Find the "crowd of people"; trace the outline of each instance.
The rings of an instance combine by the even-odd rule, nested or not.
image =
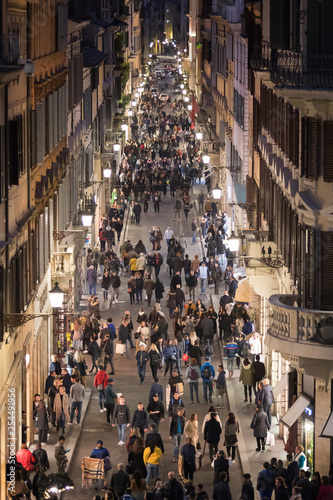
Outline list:
[[[99,246],[86,252],[87,280],[90,297],[87,311],[75,318],[71,335],[71,344],[62,367],[56,355],[52,357],[44,392],[49,402],[46,406],[43,395],[35,394],[33,413],[39,442],[32,454],[25,443],[15,457],[22,467],[17,472],[17,485],[32,471],[36,472],[30,487],[38,500],[38,481],[49,468],[49,460],[43,446],[47,441],[50,424],[60,434],[54,453],[59,473],[66,471],[68,450],[65,445],[68,426],[80,424],[86,386],[86,377],[93,373],[100,411],[105,414],[107,424],[118,429],[119,448],[125,447],[124,460],[108,478],[108,471],[115,468],[111,455],[100,438],[88,458],[103,463],[103,477],[84,482],[85,487],[104,487],[105,499],[142,500],[184,499],[207,500],[209,496],[201,483],[194,486],[196,473],[202,466],[202,458],[206,452],[213,469],[212,480],[213,500],[231,500],[229,468],[235,462],[240,426],[235,413],[229,412],[227,420],[222,423],[216,410],[227,406],[226,376],[233,377],[235,366],[241,370],[239,380],[244,387],[244,402],[256,402],[256,410],[249,425],[253,430],[258,452],[265,450],[267,434],[271,427],[271,410],[273,394],[261,355],[261,341],[248,305],[235,300],[238,282],[233,273],[233,254],[226,245],[227,223],[226,213],[219,217],[216,203],[210,193],[210,177],[206,172],[183,100],[170,100],[163,106],[149,90],[150,81],[143,95],[138,116],[133,116],[132,139],[126,146],[121,162],[111,180],[113,187],[109,212],[100,219]],[[244,474],[238,497],[244,500],[254,500],[256,487],[262,499],[270,499],[274,490],[276,500],[325,500],[327,491],[332,494],[332,478],[315,475],[311,481],[299,446],[299,452],[294,458],[288,455],[287,467],[279,460],[266,461],[254,487],[249,473]],[[173,220],[185,219],[192,236],[189,242],[183,232],[175,234],[171,224],[163,231],[156,224],[139,241],[121,240],[126,210],[131,224],[141,225],[141,215],[151,209],[157,214],[168,193],[173,200]],[[137,402],[137,410],[131,412],[120,379],[116,380],[114,356],[131,358],[136,366],[140,385],[145,385],[147,364],[150,368],[154,382]],[[168,436],[172,443],[172,461],[177,464],[179,481],[174,470],[164,478],[159,466],[165,451],[163,439],[159,431],[162,426],[168,426]],[[121,293],[132,304],[141,304],[136,319],[126,310],[118,324],[114,324],[111,312],[113,304],[117,304]],[[209,406],[201,426],[195,412],[186,408],[183,398],[186,383],[192,404],[203,402]],[[220,339],[228,365],[217,364],[213,368],[214,338]],[[205,176],[208,195],[201,190],[196,200],[191,198],[191,185]],[[219,311],[206,303],[208,285],[213,285],[215,295],[219,296]],[[189,258],[189,249],[200,237],[206,255]],[[101,285],[104,310],[107,302],[107,321],[101,319],[101,304],[97,294],[98,279]],[[163,264],[167,267],[170,284],[163,283],[159,275]],[[162,376],[168,377],[165,389],[160,382]],[[95,462],[82,462],[83,471]],[[21,491],[28,496],[28,480]],[[165,299],[167,314],[162,310],[161,299]],[[91,369],[87,364],[88,355],[91,359]]]

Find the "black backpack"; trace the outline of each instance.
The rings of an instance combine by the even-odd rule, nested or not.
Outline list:
[[[211,378],[211,370],[210,366],[204,365],[203,374],[203,379],[208,380]]]

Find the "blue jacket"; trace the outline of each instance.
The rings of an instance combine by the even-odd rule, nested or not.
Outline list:
[[[201,368],[201,378],[203,378],[203,376],[204,368],[208,366],[209,368],[210,366],[211,376],[214,377],[215,377],[215,372],[214,367],[208,362],[210,361],[206,361],[202,367]]]
[[[141,351],[141,350],[137,352],[136,356],[137,364],[140,365],[145,365],[149,359],[149,355],[148,355],[147,351]]]
[[[103,448],[95,448],[92,453],[91,452],[90,458],[103,459],[107,458],[105,457],[110,457],[110,455],[107,449],[102,447]]]
[[[169,359],[172,355],[177,357],[177,351],[175,347],[176,346],[165,346],[163,349],[162,353],[164,358],[167,359]]]
[[[238,346],[236,342],[227,342],[225,348],[225,352],[228,358],[235,358],[236,354],[238,351]]]
[[[154,395],[157,394],[159,395],[159,400],[162,401],[163,401],[163,387],[158,383],[154,383],[151,387],[149,394],[149,401],[151,401],[152,400]]]

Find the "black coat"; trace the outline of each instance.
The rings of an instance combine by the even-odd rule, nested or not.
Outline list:
[[[266,371],[264,363],[263,363],[259,361],[256,361],[252,363],[252,368],[254,376],[254,380],[256,381],[260,381],[264,378]]]
[[[226,472],[227,474],[227,481],[228,483],[230,479],[229,474],[229,460],[221,455],[220,455],[215,459],[214,464],[214,482],[218,482],[219,481],[218,477],[221,472]]]
[[[126,489],[130,487],[130,478],[128,474],[125,472],[120,470],[118,471],[112,475],[111,482],[111,488],[117,493],[118,497],[122,497],[126,490]]]
[[[188,350],[190,358],[192,358],[196,359],[198,367],[200,368],[202,363],[201,362],[201,358],[203,355],[203,353],[199,345],[198,346],[190,344],[189,343],[189,348]]]
[[[173,500],[183,500],[184,494],[183,488],[180,482],[173,478],[172,480],[165,483],[166,494],[168,499]]]
[[[173,415],[172,419],[171,417],[170,428],[170,436],[176,435],[177,433],[178,422],[178,418],[180,418],[181,430],[181,434],[183,434],[185,422],[185,418],[183,416]]]
[[[204,430],[204,439],[209,443],[218,443],[220,440],[220,436],[222,431],[220,423],[214,418],[206,422]]]
[[[253,429],[254,433],[254,437],[256,437],[263,438],[267,436],[267,432],[270,428],[270,427],[267,415],[263,410],[257,410],[253,417],[251,424],[251,428]]]
[[[213,499],[216,500],[232,500],[230,489],[228,484],[221,481],[219,482],[214,484],[213,495]]]
[[[158,281],[154,283],[155,296],[157,300],[163,298],[164,288],[163,283],[159,281]]]
[[[281,486],[275,489],[275,500],[289,500],[290,498],[287,487]]]

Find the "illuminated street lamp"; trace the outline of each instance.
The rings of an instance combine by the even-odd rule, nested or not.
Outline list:
[[[112,171],[111,170],[109,167],[107,167],[103,170],[103,174],[104,178],[110,178],[111,176]]]
[[[126,124],[122,124],[121,127],[122,132],[123,131],[127,131],[128,129],[128,125]]]
[[[84,214],[82,216],[82,225],[85,227],[90,227],[92,223],[93,216],[92,215]]]
[[[189,97],[185,96],[187,97],[184,97],[184,101],[187,102],[189,102]]]
[[[217,184],[216,186],[212,191],[213,199],[216,200],[220,200],[221,198],[222,191],[221,190],[218,186]]]
[[[115,143],[113,146],[114,153],[115,152],[119,152],[121,147],[119,143]]]
[[[133,111],[131,110],[128,111],[128,116],[131,117],[133,116]]]
[[[202,141],[203,136],[204,135],[200,132],[197,132],[196,135],[196,139],[200,141],[201,139]]]
[[[210,160],[210,156],[208,155],[203,155],[202,158],[203,163],[205,164],[209,164]]]
[[[136,99],[137,98],[139,98],[139,94],[137,91],[135,94]],[[138,88],[138,90],[139,90],[139,89]]]
[[[134,99],[131,103],[132,107],[136,107],[137,103],[136,99],[135,101]]]
[[[184,84],[181,84],[180,87],[182,89],[184,89]]]
[[[229,250],[232,252],[237,252],[239,249],[240,240],[239,239],[235,234],[234,231],[232,231],[230,237],[228,238],[228,242]]]
[[[53,289],[49,291],[49,296],[52,309],[53,308],[61,308],[63,303],[64,296],[64,292],[60,289],[59,284],[58,282],[55,282],[54,287]]]
[[[185,89],[183,89],[182,92],[183,95],[185,96],[187,92],[187,90]]]
[[[191,111],[192,111],[192,106],[190,103],[187,107],[188,110]]]

